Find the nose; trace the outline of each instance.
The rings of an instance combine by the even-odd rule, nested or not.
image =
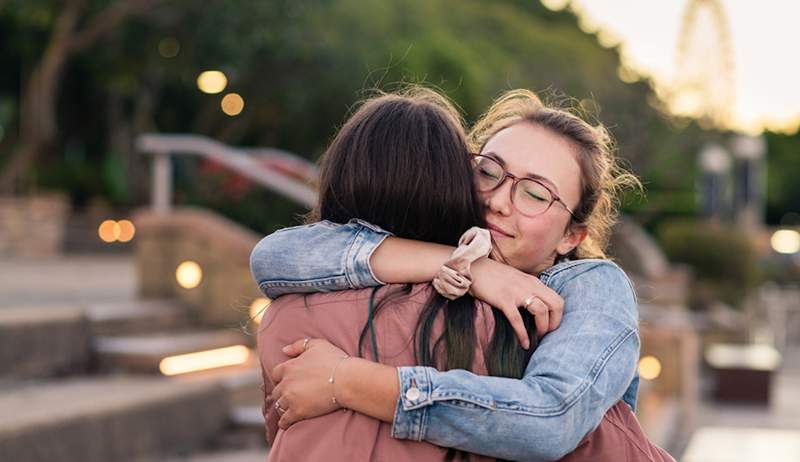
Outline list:
[[[485,193],[486,205],[491,212],[504,216],[510,216],[512,206],[511,201],[511,190],[513,181],[509,181],[509,178],[505,178],[500,186],[496,189]]]

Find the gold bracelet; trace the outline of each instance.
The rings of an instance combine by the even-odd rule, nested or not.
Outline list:
[[[335,386],[333,385],[335,382],[335,374],[338,368],[344,360],[349,359],[351,355],[346,355],[342,357],[333,369],[330,377],[328,381],[332,386],[332,397],[331,399],[334,406],[340,407],[336,399],[335,394]]]

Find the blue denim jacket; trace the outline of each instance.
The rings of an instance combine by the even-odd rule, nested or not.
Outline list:
[[[605,412],[622,398],[635,410],[638,381],[636,370],[639,355],[638,314],[633,288],[623,271],[607,260],[578,260],[560,263],[540,274],[540,280],[565,298],[565,309],[560,327],[543,338],[532,356],[522,379],[479,376],[464,370],[439,371],[429,367],[398,367],[400,392],[391,433],[395,438],[416,440],[504,459],[539,461],[555,460],[571,452],[586,435],[599,425]],[[251,271],[262,292],[272,298],[288,293],[326,291],[369,287],[382,284],[370,270],[369,261],[371,254],[390,233],[359,219],[344,225],[323,222],[280,230],[260,241],[251,254]]]

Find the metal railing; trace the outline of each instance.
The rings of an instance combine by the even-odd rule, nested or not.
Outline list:
[[[173,178],[171,156],[180,155],[193,155],[212,160],[237,173],[308,208],[312,208],[316,204],[317,193],[309,184],[313,183],[317,175],[317,168],[313,163],[297,155],[281,150],[269,148],[235,148],[203,136],[183,134],[143,134],[136,138],[136,150],[144,154],[154,155],[151,191],[152,208],[159,214],[168,214],[172,208]]]

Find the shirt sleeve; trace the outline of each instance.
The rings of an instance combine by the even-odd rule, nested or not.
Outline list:
[[[280,230],[263,238],[253,249],[250,259],[251,273],[259,288],[267,297],[274,298],[287,293],[307,293],[372,287],[385,284],[374,275],[369,263],[370,258],[375,250],[391,233],[361,220],[354,219],[344,225],[325,221]]]
[[[398,367],[400,390],[392,431],[394,438],[418,440],[504,459],[539,461],[559,459],[573,450],[586,435],[599,425],[606,411],[622,398],[634,376],[639,354],[638,317],[633,289],[624,273],[613,263],[595,261],[572,267],[567,271],[552,275],[546,282],[565,298],[565,313],[560,327],[544,337],[533,355],[522,379],[479,376],[464,370],[439,371],[426,367]]]

